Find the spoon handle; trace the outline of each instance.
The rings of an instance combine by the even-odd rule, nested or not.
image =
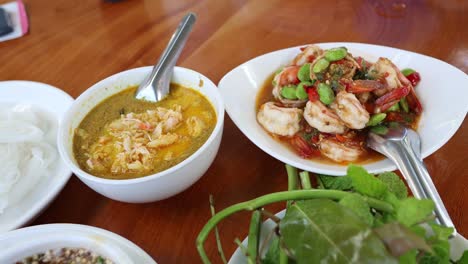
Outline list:
[[[181,21],[177,29],[172,36],[168,44],[157,63],[154,67],[151,73],[140,85],[136,93],[139,100],[140,98],[140,91],[149,86],[152,87],[156,96],[156,101],[158,101],[165,97],[169,92],[169,87],[173,69],[184,47],[193,26],[196,20],[196,15],[192,13],[188,13]]]
[[[413,173],[406,174],[407,179],[410,183],[411,181],[418,182],[417,186],[418,185],[422,187],[423,197],[433,200],[435,204],[435,213],[440,224],[444,226],[454,228],[456,234],[455,227],[434,184],[430,175],[427,169],[420,156],[418,155],[416,150],[414,150],[409,142],[405,140],[401,146],[405,154],[406,158],[403,162],[410,164],[407,165],[413,169]]]

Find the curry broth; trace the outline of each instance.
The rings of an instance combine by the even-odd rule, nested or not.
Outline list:
[[[258,111],[263,104],[270,101],[274,101],[274,98],[272,94],[273,89],[272,82],[275,74],[270,75],[263,84],[257,95],[256,102],[256,111]],[[366,164],[382,160],[386,157],[370,149],[366,148],[367,153],[361,157],[356,161],[352,163],[359,164]],[[308,159],[312,160],[326,164],[341,164],[345,165],[349,163],[345,162],[339,163],[320,155],[321,156],[315,156]],[[283,137],[269,133],[270,136],[285,146],[292,151],[295,152],[294,148],[286,141]]]
[[[207,98],[197,91],[175,84],[171,84],[171,89],[170,93],[164,100],[155,103],[141,100],[137,100],[134,96],[137,86],[130,87],[106,99],[100,103],[87,114],[78,127],[78,129],[83,129],[88,135],[84,138],[75,133],[73,141],[73,152],[78,163],[81,168],[91,174],[99,177],[113,179],[128,179],[141,177],[156,173],[167,169],[181,162],[187,158],[203,145],[211,134],[216,124],[217,117],[214,108]],[[177,104],[182,108],[183,119],[181,123],[173,132],[184,137],[183,140],[179,140],[173,144],[159,149],[153,162],[151,172],[143,174],[130,172],[122,173],[112,173],[110,170],[104,173],[91,172],[86,163],[89,158],[82,146],[89,146],[98,140],[103,135],[105,125],[115,120],[119,119],[122,114],[132,113],[140,113],[160,107],[170,108]],[[189,127],[185,121],[190,117],[196,117],[202,120],[206,126],[198,137],[189,137]],[[169,160],[164,159],[168,154],[172,154],[173,158]]]

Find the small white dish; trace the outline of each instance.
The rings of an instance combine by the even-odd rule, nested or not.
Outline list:
[[[461,256],[465,250],[468,250],[468,240],[459,234],[458,233],[455,237],[449,240],[451,247],[450,256],[452,260],[458,260]],[[276,225],[271,219],[267,219],[262,225],[261,230],[260,244],[260,248],[262,248],[268,234],[274,229]],[[227,264],[242,264],[246,263],[246,257],[238,247],[229,260]],[[276,214],[277,217],[282,218],[284,217],[286,211],[284,210]],[[248,237],[243,240],[242,244],[247,248],[248,241]]]
[[[177,194],[186,189],[198,180],[207,170],[213,161],[218,151],[222,135],[224,119],[224,104],[217,88],[208,78],[192,70],[179,67],[174,68],[172,82],[194,89],[205,95],[212,104],[217,116],[217,121],[213,131],[205,143],[192,155],[180,163],[168,169],[158,173],[139,178],[123,180],[118,180],[101,178],[91,175],[80,168],[74,157],[72,145],[75,131],[85,116],[99,103],[110,96],[131,86],[138,85],[151,71],[153,67],[142,67],[118,73],[98,82],[79,96],[64,117],[59,128],[58,143],[59,151],[65,162],[84,183],[97,192],[109,198],[120,201],[134,203],[143,203],[161,200]]]
[[[84,248],[110,259],[117,263],[140,264],[138,263],[153,264],[157,264],[149,255],[136,245],[130,241],[112,232],[98,228],[84,225],[68,224],[48,224],[44,225],[33,226],[9,232],[0,236],[0,248],[2,248],[0,255],[0,263],[14,263],[34,254],[44,252],[50,249],[59,249],[64,247],[73,248]]]
[[[425,158],[443,146],[455,133],[465,118],[468,108],[467,100],[468,96],[468,78],[465,73],[451,65],[437,59],[420,54],[389,47],[355,43],[325,43],[317,45],[325,49],[344,46],[355,56],[361,56],[374,63],[380,57],[387,57],[401,69],[412,68],[419,72],[422,80],[415,90],[423,106],[423,112],[418,129],[422,142],[422,156]],[[255,105],[258,92],[268,77],[280,67],[285,65],[293,59],[303,45],[269,53],[253,59],[237,67],[225,75],[219,83],[219,88],[226,105],[226,110],[230,117],[239,129],[255,144],[264,151],[277,159],[303,170],[330,175],[345,175],[347,166],[328,164],[303,159],[267,134],[267,132],[257,123]],[[395,170],[396,166],[387,159],[363,165],[371,173],[378,173]]]
[[[16,204],[10,205],[0,215],[0,233],[15,229],[24,225],[33,220],[57,195],[63,188],[71,176],[71,171],[61,159],[57,152],[57,159],[55,168],[48,178],[41,182],[26,196],[22,200]],[[71,96],[59,89],[49,85],[41,83],[28,81],[2,81],[0,84],[0,104],[26,104],[31,105],[45,111],[53,116],[57,122],[57,128],[63,115],[73,103],[73,99]]]

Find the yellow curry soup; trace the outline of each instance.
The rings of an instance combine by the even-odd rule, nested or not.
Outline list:
[[[203,145],[211,134],[216,124],[216,113],[210,102],[198,91],[171,83],[171,93],[163,100],[156,103],[138,100],[133,97],[137,87],[133,86],[106,99],[89,112],[76,129],[73,141],[73,150],[75,158],[82,169],[91,174],[99,177],[111,179],[130,179],[150,175],[167,169],[181,162],[187,158]]]

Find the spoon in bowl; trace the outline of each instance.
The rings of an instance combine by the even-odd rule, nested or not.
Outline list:
[[[135,96],[137,99],[155,102],[162,100],[170,91],[170,83],[174,67],[184,47],[193,26],[196,20],[196,14],[190,13],[183,18],[178,27],[172,36],[167,46],[163,52],[159,60],[154,67],[150,75],[145,78],[136,91]]]
[[[421,143],[419,135],[413,130],[400,125],[397,125],[390,128],[382,134],[377,134],[370,131],[367,142],[367,146],[376,151],[384,155],[394,162],[402,173],[406,180],[415,197],[420,198],[425,198],[433,200],[435,204],[435,213],[438,221],[441,225],[454,228],[454,236],[456,233],[455,227],[442,201],[422,160],[420,152],[421,148]]]

